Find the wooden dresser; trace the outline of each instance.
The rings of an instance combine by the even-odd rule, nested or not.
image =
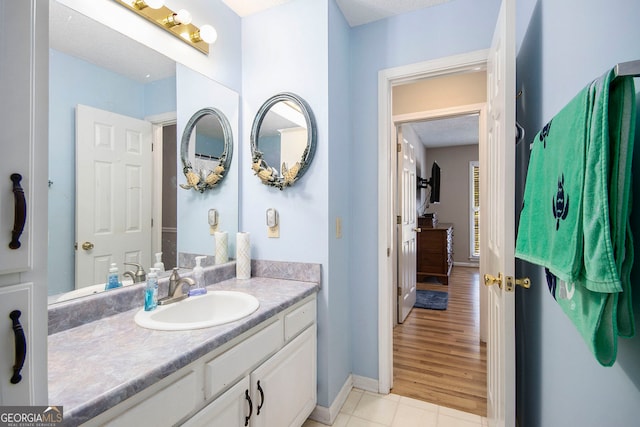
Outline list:
[[[432,227],[431,219],[420,217],[418,221],[418,226],[421,230],[417,235],[417,282],[425,281],[428,277],[437,277],[443,284],[448,285],[448,281],[453,262],[453,224],[445,223],[438,223],[436,227]]]

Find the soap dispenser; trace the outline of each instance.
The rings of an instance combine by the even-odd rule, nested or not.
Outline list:
[[[158,292],[157,271],[155,268],[151,268],[149,273],[147,279],[145,287],[144,308],[145,311],[152,311],[157,307],[158,303]]]
[[[118,268],[116,263],[111,263],[105,287],[105,291],[106,290],[117,288],[122,286],[122,283],[119,281]]]
[[[161,273],[165,271],[165,267],[164,264],[161,259],[162,255],[162,252],[160,252],[155,254],[156,261],[155,262],[153,268],[156,268],[158,271],[158,273]]]
[[[196,256],[195,259],[196,265],[193,270],[193,280],[195,281],[195,285],[189,290],[189,296],[200,295],[206,294],[207,291],[205,286],[204,279],[204,271],[201,265],[201,260],[207,257],[205,256]]]

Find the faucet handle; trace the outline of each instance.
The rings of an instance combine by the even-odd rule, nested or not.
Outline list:
[[[138,263],[128,262],[123,263],[126,265],[131,265],[136,267],[137,269],[134,275],[140,279],[139,281],[144,281],[146,278],[146,273],[143,267]]]

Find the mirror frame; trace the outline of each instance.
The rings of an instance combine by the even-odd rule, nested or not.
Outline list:
[[[222,182],[229,170],[233,153],[233,136],[230,124],[226,116],[218,108],[207,107],[199,110],[192,115],[185,127],[181,141],[181,158],[183,166],[183,172],[187,180],[187,184],[179,184],[182,189],[194,189],[202,193],[206,190],[213,189]],[[189,144],[192,134],[199,120],[208,115],[211,115],[218,119],[222,127],[224,136],[224,150],[221,156],[217,167],[205,177],[200,170],[195,172],[188,156]]]
[[[283,190],[285,188],[293,185],[308,169],[315,154],[317,142],[317,132],[315,119],[312,111],[306,101],[297,95],[289,92],[283,92],[275,95],[268,99],[260,108],[257,113],[253,123],[250,137],[252,158],[252,169],[259,178],[263,184]],[[305,118],[307,129],[307,142],[306,147],[301,156],[299,167],[294,165],[287,171],[280,171],[267,164],[263,158],[264,154],[258,148],[259,133],[261,125],[272,106],[281,101],[292,101],[299,105]]]

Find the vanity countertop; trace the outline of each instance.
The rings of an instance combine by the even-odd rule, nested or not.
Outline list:
[[[237,321],[209,328],[185,331],[159,331],[142,328],[135,323],[134,316],[141,307],[50,335],[48,339],[48,376],[50,405],[63,405],[65,425],[78,425],[94,417],[208,353],[308,296],[318,291],[319,284],[311,282],[254,277],[248,280],[229,279],[209,286],[210,290],[235,290],[245,292],[256,297],[260,303],[258,310],[249,316]]]

